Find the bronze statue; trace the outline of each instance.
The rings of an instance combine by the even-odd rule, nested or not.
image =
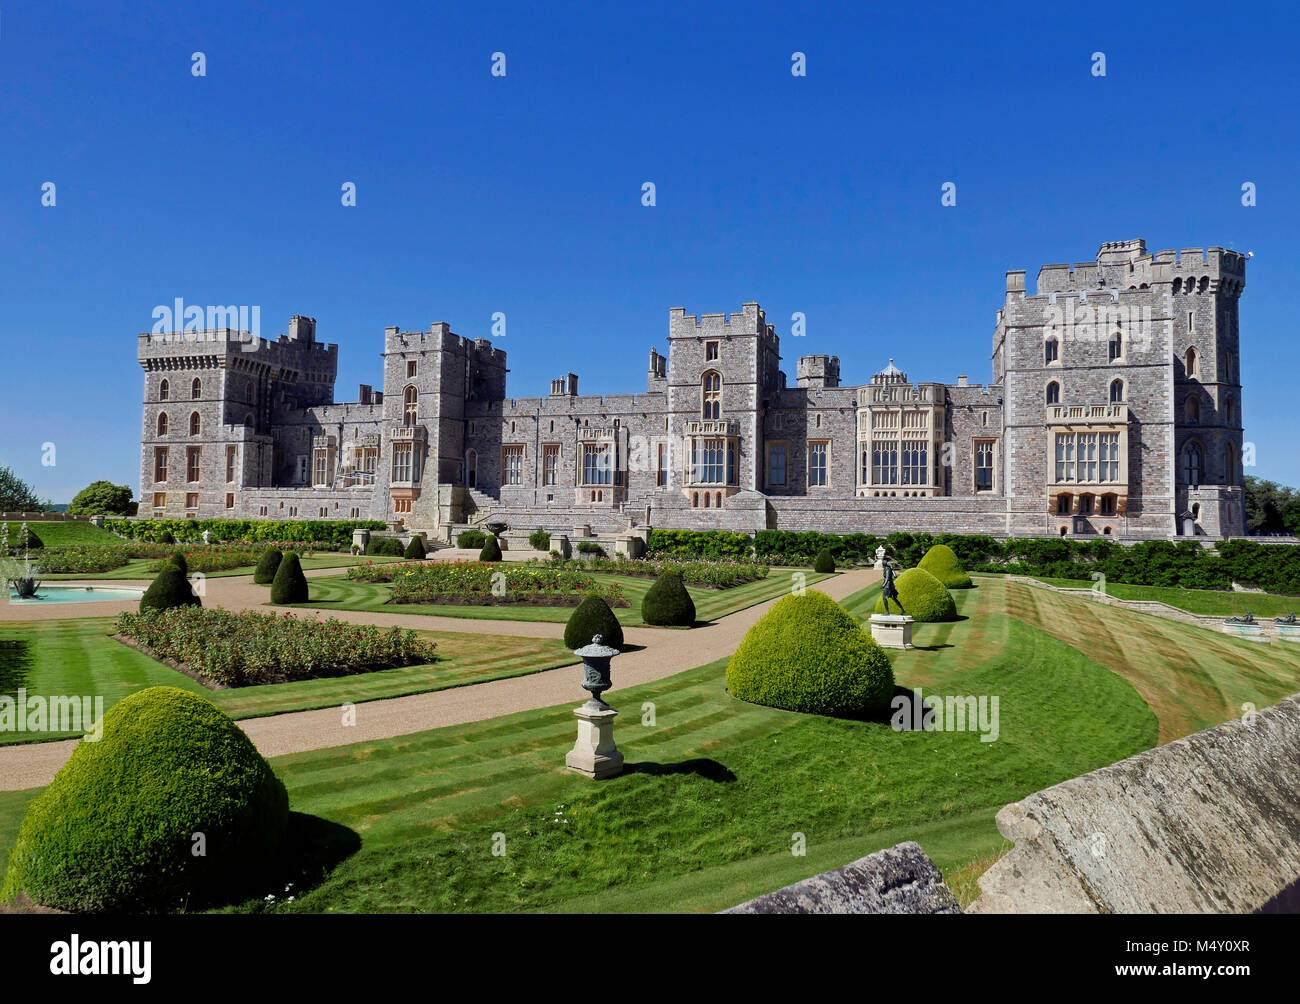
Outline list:
[[[1252,625],[1257,623],[1253,614],[1247,610],[1243,615],[1226,618],[1225,623],[1232,624]]]
[[[1295,612],[1289,612],[1286,617],[1275,617],[1274,620],[1276,624],[1292,625],[1296,624],[1297,620]]]
[[[886,613],[891,613],[889,604],[891,600],[897,605],[900,613],[906,613],[900,600],[895,582],[896,566],[892,560],[887,557],[882,560],[882,570],[883,574],[882,591]]]

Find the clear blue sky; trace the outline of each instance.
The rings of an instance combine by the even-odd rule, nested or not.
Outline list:
[[[383,326],[421,329],[444,319],[462,336],[487,336],[494,311],[506,313],[511,394],[534,397],[570,368],[586,393],[643,390],[648,347],[664,345],[669,307],[716,313],[757,299],[781,334],[788,373],[798,353],[838,353],[845,382],[863,382],[892,355],[913,379],[987,381],[991,335],[1007,269],[1092,259],[1100,242],[1143,237],[1151,250],[1215,244],[1251,252],[1241,318],[1246,439],[1257,444],[1257,475],[1300,485],[1300,458],[1287,440],[1297,420],[1292,341],[1300,274],[1296,14],[1282,5],[1132,4],[1119,11],[1066,6],[1060,15],[993,3],[930,10],[905,4],[313,3],[99,3],[0,4],[0,458],[56,503],[100,477],[137,487],[141,380],[134,335],[151,327],[153,307],[173,302],[260,305],[264,337],[284,331],[293,312],[317,317],[319,338],[341,345],[337,399],[354,400],[358,382],[379,383]],[[792,312],[807,314],[807,338],[788,338]],[[340,185],[357,183],[357,207],[340,206]],[[790,75],[792,52],[807,53],[807,77]],[[957,183],[957,207],[939,205],[944,181]],[[1241,206],[1242,182],[1258,185],[1258,206]],[[642,182],[657,184],[657,207],[641,206]],[[191,76],[193,51],[206,53],[207,77]],[[57,206],[41,207],[43,182],[57,184]],[[1106,53],[1107,76],[1091,75],[1092,52]],[[42,443],[56,443],[57,466],[41,466]],[[489,73],[494,51],[506,53],[506,77]]]

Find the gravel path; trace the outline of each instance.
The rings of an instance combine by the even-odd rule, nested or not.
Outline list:
[[[446,690],[356,704],[354,725],[344,726],[342,710],[335,708],[240,720],[239,724],[267,757],[387,738],[571,702],[576,706],[582,699],[579,668],[572,667]],[[625,644],[644,647],[618,656],[612,664],[615,707],[619,689],[655,680],[732,655],[747,630],[777,601],[773,599],[693,629],[624,628]],[[358,623],[412,627],[430,630],[537,637],[563,637],[564,623],[505,621],[350,611],[327,611],[331,616]],[[47,784],[73,750],[76,740],[0,747],[0,790],[18,790]],[[266,587],[252,584],[250,575],[207,580],[207,602],[231,609],[261,608],[266,599]],[[839,601],[879,580],[879,572],[857,568],[818,583],[813,587]],[[118,612],[116,608],[135,609],[133,604],[104,603],[66,604],[48,608],[53,616],[91,616]],[[336,568],[310,571],[308,576],[338,574]],[[79,609],[80,613],[64,614],[66,608]]]

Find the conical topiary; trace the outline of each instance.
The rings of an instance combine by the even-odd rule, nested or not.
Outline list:
[[[281,605],[307,602],[309,598],[309,587],[298,556],[296,552],[291,551],[283,556],[272,582],[270,593],[271,603]]]
[[[642,603],[642,619],[647,624],[662,626],[692,626],[695,622],[695,605],[678,572],[670,570],[660,575],[644,596]]]
[[[191,605],[201,606],[201,600],[194,592],[186,578],[172,561],[165,563],[141,598],[139,608],[141,613],[151,610],[160,611],[182,606]]]
[[[404,558],[412,560],[421,560],[425,558],[427,554],[423,539],[419,534],[414,534],[404,550]]]
[[[104,714],[99,741],[80,742],[50,784],[30,803],[10,855],[0,902],[10,901],[23,892],[38,904],[74,912],[172,912],[221,901],[259,872],[281,843],[288,821],[287,791],[245,733],[226,715],[201,696],[171,687],[150,687],[124,698]]]
[[[814,571],[818,573],[831,573],[835,571],[836,567],[833,557],[829,549],[824,548],[817,553],[814,563]]]
[[[173,553],[169,559],[178,568],[182,575],[188,577],[188,566],[186,556],[182,550],[178,549]]]
[[[283,553],[277,548],[269,548],[260,558],[254,571],[253,582],[260,584],[269,584],[273,582],[277,571],[283,558]]]
[[[623,631],[613,611],[603,597],[593,593],[586,596],[570,616],[566,624],[564,639],[567,648],[574,650],[591,644],[594,636],[602,636],[602,644],[621,649],[623,645]]]
[[[479,561],[484,562],[498,562],[502,560],[502,553],[495,536],[489,535],[486,540],[479,554]]]

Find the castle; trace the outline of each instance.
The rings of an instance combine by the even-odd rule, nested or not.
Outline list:
[[[1244,534],[1238,300],[1244,287],[1245,256],[1217,247],[1148,253],[1143,240],[1102,244],[1095,261],[1043,266],[1030,296],[1023,271],[1010,271],[993,334],[990,384],[913,382],[892,361],[865,384],[843,386],[837,356],[801,355],[788,386],[777,335],[756,302],[728,315],[670,310],[667,354],[650,348],[645,393],[580,396],[573,372],[553,381],[546,397],[507,398],[505,353],[485,339],[460,338],[443,322],[419,332],[385,329],[383,391],[362,385],[356,402],[334,403],[338,347],[317,342],[315,319],[295,316],[274,342],[227,329],[139,335],[138,357],[144,373],[140,506],[141,517],[384,520],[446,540],[459,526],[493,517],[519,528],[618,533],[632,527],[885,533],[911,531],[1124,538],[1221,537]]]

